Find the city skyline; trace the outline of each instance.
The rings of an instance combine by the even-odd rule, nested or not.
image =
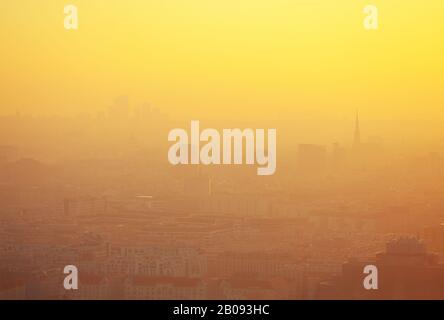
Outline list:
[[[261,0],[168,0],[78,0],[0,1],[0,278],[0,300],[199,300],[202,308],[186,309],[189,304],[173,301],[175,313],[183,315],[192,311],[209,318],[213,310],[204,308],[203,300],[250,300],[276,318],[271,300],[318,300],[431,299],[444,300],[444,45],[442,41],[444,0],[376,0],[370,4],[362,0],[325,1]],[[234,312],[230,302],[224,301],[224,311]]]
[[[328,136],[346,137],[342,127],[353,117],[352,113],[358,108],[364,120],[372,124],[365,132],[396,140],[395,145],[403,140],[418,147],[423,143],[441,143],[444,136],[442,125],[444,118],[443,73],[442,44],[436,40],[444,28],[440,13],[444,10],[442,0],[428,0],[425,6],[416,1],[374,2],[381,12],[379,30],[369,31],[362,27],[364,2],[348,0],[337,3],[327,3],[321,0],[299,3],[283,0],[274,3],[248,0],[242,4],[231,1],[217,4],[199,0],[188,3],[174,1],[168,4],[134,1],[129,5],[117,2],[77,0],[81,27],[77,30],[66,30],[63,26],[63,1],[41,1],[37,3],[28,0],[22,3],[2,2],[0,11],[2,27],[0,39],[8,50],[2,51],[0,85],[0,114],[14,114],[18,109],[22,114],[43,115],[71,115],[100,112],[108,106],[112,98],[120,92],[127,93],[138,105],[148,98],[151,103],[180,121],[195,119],[210,121],[274,122],[276,127],[285,126],[291,135],[310,136],[316,139],[324,138],[319,127]]]

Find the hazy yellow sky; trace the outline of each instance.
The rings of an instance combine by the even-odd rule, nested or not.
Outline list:
[[[146,101],[178,118],[261,119],[271,118],[286,121],[308,117],[323,117],[327,119],[352,119],[356,108],[382,135],[389,134],[390,125],[402,127],[404,131],[429,137],[443,137],[444,103],[444,0],[377,0],[371,2],[356,0],[320,1],[266,0],[78,0],[69,2],[58,0],[18,0],[0,2],[0,115],[18,111],[35,114],[72,114],[104,110],[116,96],[127,93],[135,104]],[[79,31],[66,31],[63,25],[63,6],[70,3],[79,7]],[[367,31],[363,28],[364,6],[370,3],[379,8],[379,31]]]

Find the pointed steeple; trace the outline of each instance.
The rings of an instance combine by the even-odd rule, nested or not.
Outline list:
[[[355,148],[359,147],[361,142],[360,133],[359,118],[358,111],[356,111],[355,128],[353,140],[353,148]]]

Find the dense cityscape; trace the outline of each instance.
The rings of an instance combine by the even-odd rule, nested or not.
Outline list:
[[[166,133],[172,122],[168,116],[146,104],[129,112],[128,97],[119,97],[105,113],[72,117],[37,117],[18,114],[0,117],[0,299],[373,299],[444,299],[444,212],[443,191],[444,159],[434,152],[412,156],[389,151],[380,138],[365,139],[358,113],[350,124],[351,145],[340,144],[333,141],[328,145],[310,144],[309,139],[286,146],[280,154],[278,169],[274,177],[257,177],[253,169],[242,166],[217,167],[195,166],[188,167],[172,166],[166,160]],[[378,265],[380,290],[368,291],[363,288],[363,265]],[[66,291],[63,286],[63,267],[74,264],[79,270],[79,290]]]

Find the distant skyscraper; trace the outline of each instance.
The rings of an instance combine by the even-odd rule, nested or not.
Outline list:
[[[136,109],[136,117],[138,117],[140,119],[145,120],[149,119],[152,114],[152,110],[153,111],[150,104],[146,102],[143,103],[143,104],[139,106],[140,107]]]
[[[129,116],[129,100],[128,96],[125,95],[117,97],[114,101],[114,104],[108,108],[108,113],[110,118],[115,119],[127,119]]]

